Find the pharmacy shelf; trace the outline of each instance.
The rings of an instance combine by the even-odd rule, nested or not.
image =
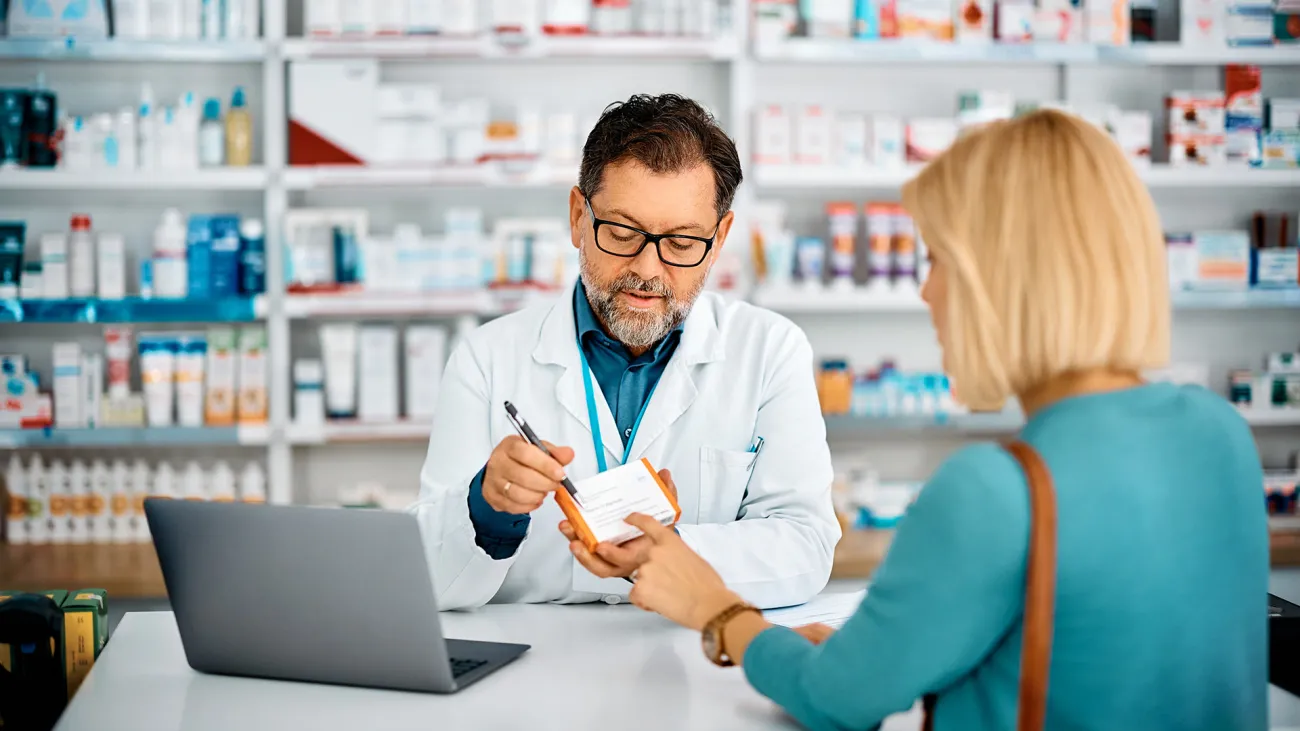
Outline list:
[[[876,292],[863,288],[845,291],[829,288],[810,289],[797,285],[783,288],[758,288],[751,295],[750,300],[753,304],[785,314],[828,314],[926,312],[926,307],[916,291],[908,292]]]
[[[267,308],[265,296],[203,300],[182,300],[127,298],[119,300],[64,299],[60,300],[0,300],[0,322],[47,323],[165,323],[252,322],[265,317]]]
[[[270,440],[270,429],[264,425],[230,427],[109,427],[82,429],[22,429],[0,430],[0,448],[11,449],[82,448],[131,448],[154,447],[217,446],[266,446]]]
[[[729,60],[739,56],[739,43],[730,38],[619,36],[544,36],[532,38],[513,35],[471,37],[403,36],[360,38],[307,38],[287,39],[282,46],[282,54],[289,60],[311,58],[364,58],[395,59],[456,58],[498,60],[555,58],[637,58]]]
[[[1172,293],[1171,298],[1175,308],[1181,310],[1230,310],[1253,309],[1285,309],[1300,308],[1300,289],[1251,289],[1234,291],[1184,291]]]
[[[69,37],[58,39],[0,38],[0,60],[87,61],[165,63],[259,63],[266,57],[267,45],[261,41],[176,41],[108,39],[88,40]]]
[[[912,178],[922,167],[916,165],[894,168],[836,166],[776,165],[754,166],[752,175],[758,186],[772,188],[794,188],[888,190],[896,189]],[[1245,167],[1173,167],[1161,164],[1138,169],[1139,177],[1151,188],[1185,188],[1208,189],[1235,188],[1300,188],[1300,169],[1260,169]]]
[[[172,192],[180,190],[205,191],[260,191],[267,187],[269,180],[267,172],[261,167],[234,167],[187,170],[134,170],[130,171],[100,170],[77,171],[58,168],[48,169],[26,168],[0,170],[0,190],[57,191],[110,190],[115,191],[157,191]]]
[[[1229,47],[1207,48],[1187,47],[1174,43],[1137,44],[1130,46],[1098,46],[1086,44],[1046,43],[1009,44],[987,43],[954,43],[906,41],[864,41],[796,38],[784,40],[756,42],[753,49],[755,58],[761,61],[791,63],[936,64],[987,65],[1026,64],[1063,65],[1088,64],[1212,66],[1233,63],[1272,65],[1300,65],[1300,47]]]
[[[535,304],[553,302],[558,295],[551,291],[527,289],[515,291],[474,290],[441,292],[387,293],[352,292],[333,294],[313,294],[291,295],[285,298],[285,315],[291,319],[342,317],[370,318],[385,317],[414,317],[419,316],[450,317],[463,315],[496,316]]]
[[[473,166],[409,166],[395,167],[373,166],[304,166],[292,167],[285,171],[281,180],[287,190],[308,190],[326,188],[476,187],[569,187],[577,183],[578,167],[558,168],[547,166],[532,166],[516,171],[497,165],[477,165]]]
[[[908,433],[934,431],[959,433],[965,435],[994,435],[1014,432],[1024,425],[1024,417],[1017,409],[1008,412],[916,415],[885,417],[829,416],[825,418],[828,438],[844,440],[892,432]],[[1238,411],[1251,427],[1259,429],[1300,427],[1300,408],[1246,408]]]
[[[405,420],[391,423],[370,423],[358,421],[328,421],[315,425],[292,424],[287,432],[290,444],[306,446],[310,445],[346,443],[395,442],[428,442],[431,425],[426,421]]]

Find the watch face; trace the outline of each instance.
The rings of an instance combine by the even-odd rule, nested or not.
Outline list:
[[[711,629],[702,632],[702,643],[703,651],[707,658],[714,662],[720,660],[720,652],[718,646],[718,633]]]

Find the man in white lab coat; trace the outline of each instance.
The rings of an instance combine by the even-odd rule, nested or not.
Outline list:
[[[558,301],[493,320],[467,337],[452,354],[445,371],[416,506],[440,608],[470,608],[490,602],[624,602],[647,546],[644,538],[587,552],[551,498],[564,472],[575,481],[642,457],[665,472],[683,512],[677,529],[684,541],[714,566],[732,589],[762,608],[803,603],[826,586],[840,530],[831,505],[832,468],[815,386],[812,349],[801,331],[779,315],[701,291],[733,224],[731,204],[742,176],[736,147],[704,109],[689,99],[668,95],[635,97],[606,109],[584,146],[579,184],[570,193],[571,238],[581,257],[581,280]],[[517,436],[502,405],[510,400],[540,438],[553,444],[550,457]]]

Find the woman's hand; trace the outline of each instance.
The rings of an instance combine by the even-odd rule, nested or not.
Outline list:
[[[624,521],[641,530],[652,545],[648,549],[645,561],[635,573],[635,585],[630,593],[630,600],[640,608],[658,613],[679,624],[700,631],[712,619],[731,605],[741,601],[740,597],[729,590],[715,570],[697,554],[691,550],[675,532],[645,514],[633,514]]]

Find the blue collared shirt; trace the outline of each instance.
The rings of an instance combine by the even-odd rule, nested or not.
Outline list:
[[[596,381],[608,404],[625,446],[638,419],[677,347],[682,331],[681,324],[649,350],[639,356],[632,356],[622,344],[605,333],[587,299],[584,287],[580,280],[575,289],[573,304],[576,330],[582,349]],[[472,480],[469,493],[469,513],[475,529],[477,545],[495,559],[507,558],[513,555],[525,536],[531,516],[502,513],[492,508],[482,496],[482,483],[486,466]],[[569,445],[580,450],[588,445]]]

